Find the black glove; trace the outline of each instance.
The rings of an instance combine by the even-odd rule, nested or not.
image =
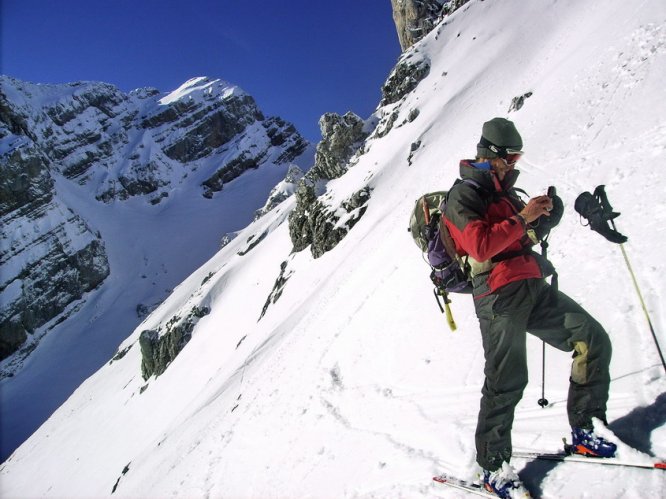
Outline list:
[[[609,241],[620,244],[626,242],[628,238],[620,233],[609,225],[610,221],[618,217],[620,213],[612,211],[612,208],[607,200],[603,186],[598,186],[594,195],[586,191],[579,195],[575,202],[574,208],[580,215],[588,220],[591,229],[599,233]]]
[[[544,240],[548,235],[551,229],[558,225],[564,213],[564,206],[561,198],[556,195],[551,196],[553,206],[549,216],[543,215],[538,218],[532,225],[536,234],[540,240]]]

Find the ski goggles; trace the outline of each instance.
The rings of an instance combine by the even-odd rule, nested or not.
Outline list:
[[[508,165],[515,165],[522,155],[522,152],[511,152],[507,151],[506,155],[503,158],[500,156]]]
[[[520,149],[509,147],[505,147],[497,146],[486,139],[482,135],[479,145],[486,148],[495,153],[499,157],[507,162],[507,164],[513,165],[519,160],[523,153]]]

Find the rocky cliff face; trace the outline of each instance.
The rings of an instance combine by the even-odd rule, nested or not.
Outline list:
[[[397,31],[401,47],[403,51],[407,49],[430,32],[444,15],[451,13],[469,1],[470,0],[391,0],[393,12],[393,16]]]
[[[365,122],[353,113],[349,112],[342,116],[332,113],[327,113],[321,117],[319,123],[323,139],[317,146],[314,166],[299,183],[295,194],[297,203],[289,218],[289,229],[294,251],[301,251],[309,246],[314,257],[319,257],[336,246],[365,212],[365,206],[370,196],[370,189],[364,188],[355,193],[339,206],[332,206],[318,197],[323,191],[326,181],[341,177],[347,170],[354,156],[362,152],[362,148],[369,133],[366,129]],[[345,220],[340,223],[343,216]]]
[[[291,124],[279,118],[265,118],[250,96],[237,87],[219,80],[196,77],[168,95],[148,87],[125,94],[112,85],[87,82],[62,85],[38,85],[0,76],[0,222],[3,228],[0,243],[0,361],[20,348],[28,350],[34,345],[33,333],[61,320],[74,309],[85,293],[98,287],[111,272],[104,241],[82,212],[59,195],[59,187],[74,186],[88,201],[110,204],[136,199],[146,208],[163,203],[177,189],[195,184],[200,196],[211,199],[230,182],[248,170],[267,164],[288,165],[309,147]]]
[[[14,135],[8,130],[12,123],[3,121],[0,131],[3,152],[0,162],[0,218],[3,229],[0,241],[0,264],[2,271],[0,282],[0,359],[7,357],[27,341],[28,335],[65,310],[67,306],[98,286],[109,275],[109,266],[102,239],[90,229],[83,219],[57,199],[54,193],[54,181],[51,175],[52,162],[34,142],[26,139],[27,135]]]

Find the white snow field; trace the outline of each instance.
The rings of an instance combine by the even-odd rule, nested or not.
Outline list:
[[[484,359],[471,297],[454,295],[452,307],[459,330],[450,332],[433,298],[428,269],[406,229],[415,199],[424,192],[449,188],[457,176],[459,159],[473,156],[483,122],[498,115],[514,120],[526,143],[518,185],[534,196],[555,185],[565,204],[565,217],[551,235],[549,253],[559,272],[560,289],[576,299],[605,326],[614,343],[607,435],[619,443],[619,456],[640,460],[666,455],[666,376],[620,248],[583,226],[572,206],[577,195],[603,183],[619,216],[616,227],[630,238],[624,246],[632,264],[660,344],[666,347],[666,264],[662,254],[666,238],[666,3],[660,0],[523,1],[519,0],[472,0],[402,56],[430,60],[430,73],[404,101],[377,110],[376,118],[399,112],[394,129],[383,138],[372,137],[345,176],[328,183],[325,201],[334,207],[366,184],[373,189],[366,213],[337,248],[314,260],[308,250],[292,254],[286,219],[295,202],[293,197],[250,226],[174,290],[167,300],[118,347],[129,351],[91,376],[0,468],[0,496],[9,498],[30,497],[390,498],[461,497],[461,492],[434,484],[430,478],[440,471],[468,478],[476,473],[474,438]],[[664,497],[666,472],[586,464],[511,460],[533,496],[547,498],[619,498]],[[515,449],[557,450],[569,433],[565,409],[571,354],[547,348],[545,381],[549,406],[541,409],[541,342],[528,339],[530,383],[516,413],[513,435]],[[196,304],[212,310],[196,324],[191,340],[161,376],[142,380],[139,334],[185,314]],[[260,315],[283,264],[286,279],[281,296]],[[507,112],[513,98],[532,92],[520,110]],[[263,240],[245,255],[251,238],[267,233]],[[411,143],[422,141],[408,165]],[[421,112],[414,121],[406,120],[413,108]]]

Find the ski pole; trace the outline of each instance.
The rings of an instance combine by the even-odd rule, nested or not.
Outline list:
[[[634,287],[636,291],[650,330],[663,367],[666,371],[666,361],[662,352],[653,326],[635,274],[631,265],[625,248],[622,242],[619,244],[626,264],[631,276]],[[595,190],[594,194],[598,196],[605,213],[612,214],[612,208],[608,199],[603,185],[599,185]],[[614,222],[614,217],[610,217],[610,223],[614,231],[618,232]]]
[[[545,397],[545,360],[546,344],[544,340],[542,340],[542,396],[538,401],[538,405],[543,408],[547,407],[549,402]],[[548,240],[551,231],[548,231],[541,241],[541,252],[544,259],[547,260],[547,253],[549,245]],[[558,285],[557,274],[554,270],[551,280],[551,287],[556,297]],[[556,195],[556,190],[554,186],[549,186],[547,194],[551,199]]]
[[[662,364],[666,371],[666,361],[659,345],[657,337],[648,312],[647,308],[631,265],[626,251],[623,244],[620,244],[620,246],[624,259],[629,271],[642,308],[654,341]],[[616,230],[614,222],[611,221],[614,230]]]
[[[549,403],[545,396],[545,354],[546,344],[544,340],[542,343],[542,397],[538,401],[538,405],[544,409]]]

